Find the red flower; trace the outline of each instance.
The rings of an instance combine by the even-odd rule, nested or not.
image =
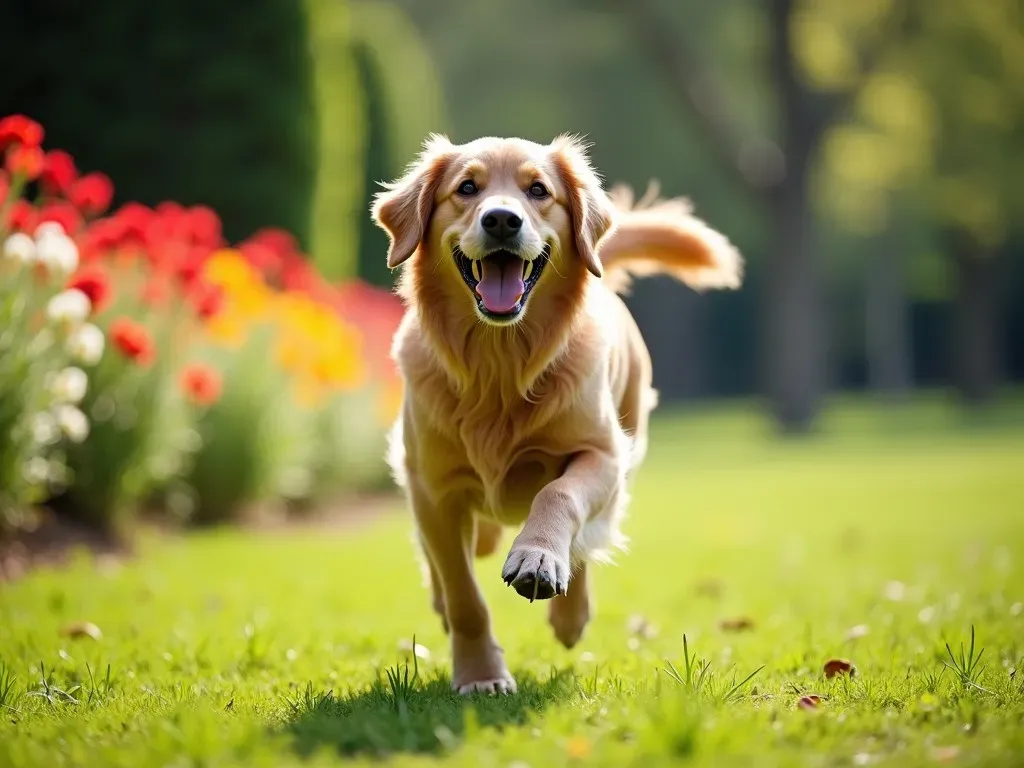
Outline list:
[[[282,262],[280,255],[267,244],[251,240],[240,245],[238,250],[247,262],[265,277],[274,280],[281,268]]]
[[[99,312],[109,304],[112,294],[110,280],[106,272],[96,264],[91,264],[80,269],[76,274],[72,276],[67,285],[68,289],[77,289],[84,293],[89,299],[95,312]]]
[[[224,303],[224,293],[222,287],[200,282],[195,282],[189,294],[192,303],[198,315],[204,319],[209,319],[219,313]]]
[[[223,384],[221,375],[210,367],[202,364],[192,364],[183,369],[179,381],[183,393],[197,405],[208,406],[216,402],[221,395]]]
[[[221,245],[222,240],[221,236],[222,232],[221,222],[215,211],[205,206],[194,206],[187,210],[187,217],[190,225],[192,240],[195,244],[215,248]]]
[[[45,159],[43,151],[37,147],[16,145],[7,152],[6,161],[6,168],[13,177],[21,176],[30,181],[35,180],[43,170]]]
[[[59,223],[69,236],[75,236],[83,225],[82,216],[74,206],[66,202],[54,202],[42,208],[37,219],[37,226],[44,222],[51,221]]]
[[[48,194],[55,196],[65,195],[77,178],[78,174],[73,158],[69,153],[61,150],[53,150],[45,155],[44,163],[40,178],[40,184],[43,190]]]
[[[37,223],[38,217],[38,213],[37,209],[24,199],[19,199],[13,204],[8,212],[7,219],[7,229],[14,231],[19,231],[29,233],[34,233]]]
[[[10,191],[10,183],[6,172],[0,169],[0,207],[2,207]]]
[[[141,365],[148,365],[155,358],[155,348],[151,337],[147,329],[141,324],[122,316],[112,322],[108,332],[113,343],[124,356]]]
[[[87,217],[94,217],[102,214],[108,209],[113,199],[114,189],[112,182],[104,173],[91,173],[82,177],[72,184],[67,194],[69,201],[74,205]]]
[[[17,144],[28,147],[38,147],[42,142],[45,132],[40,124],[23,115],[11,115],[0,119],[0,151],[12,144]]]

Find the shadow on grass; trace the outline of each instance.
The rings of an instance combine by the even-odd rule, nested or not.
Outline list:
[[[455,747],[468,729],[520,726],[551,703],[569,696],[575,683],[572,671],[552,671],[550,679],[542,682],[528,675],[517,675],[519,693],[511,696],[491,696],[480,694],[464,697],[452,692],[448,676],[424,680],[384,676],[367,689],[342,696],[316,691],[311,684],[290,700],[291,710],[284,727],[297,754],[307,757],[326,748],[344,755],[366,754],[381,756],[397,752],[438,754]]]

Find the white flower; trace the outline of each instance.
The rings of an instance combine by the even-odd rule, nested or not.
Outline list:
[[[77,268],[79,263],[79,252],[77,246],[73,240],[65,234],[59,224],[55,224],[57,231],[45,230],[41,236],[40,231],[49,224],[54,222],[47,222],[40,226],[36,238],[36,248],[37,260],[53,273],[69,274]]]
[[[60,223],[55,221],[47,221],[40,224],[35,231],[35,237],[37,241],[41,240],[49,236],[66,236],[66,231]]]
[[[91,310],[91,303],[87,295],[78,289],[68,289],[52,297],[47,305],[47,315],[52,322],[76,326],[83,322],[88,317]]]
[[[70,365],[57,373],[50,387],[51,393],[57,398],[58,402],[76,404],[84,398],[88,387],[88,377],[82,369]]]
[[[94,365],[100,360],[103,354],[105,345],[105,338],[102,331],[96,326],[89,323],[85,323],[73,331],[66,341],[66,351],[79,362],[85,365]]]
[[[47,412],[42,412],[35,415],[31,420],[30,427],[34,443],[43,446],[51,444],[57,441],[60,436],[60,430],[53,416]]]
[[[55,413],[56,421],[63,432],[72,442],[80,443],[88,437],[89,431],[89,423],[84,413],[74,405],[64,404],[57,407]]]
[[[36,456],[30,459],[24,466],[23,473],[25,480],[32,485],[39,485],[45,483],[49,477],[50,471],[49,463],[44,457]]]
[[[18,232],[8,236],[4,242],[3,253],[4,258],[15,260],[26,264],[33,263],[37,258],[35,242],[26,234]]]

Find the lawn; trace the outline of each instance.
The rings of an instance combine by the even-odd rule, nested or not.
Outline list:
[[[1016,410],[982,426],[966,424],[954,413],[932,403],[897,416],[850,404],[834,409],[820,437],[784,444],[767,438],[760,421],[739,406],[695,414],[662,414],[655,427],[648,461],[637,478],[630,521],[631,551],[595,574],[597,615],[577,649],[564,651],[550,635],[544,603],[529,604],[500,582],[501,556],[479,561],[478,570],[520,692],[515,697],[461,699],[448,691],[449,654],[413,557],[409,523],[401,508],[368,525],[282,532],[213,531],[182,538],[148,536],[138,557],[119,566],[80,557],[67,568],[37,572],[0,590],[0,766],[276,766],[376,760],[385,753],[394,765],[534,766],[580,765],[1020,765],[1024,757],[1024,670],[1024,548],[1024,427]],[[856,673],[826,679],[822,668],[831,659],[850,660]],[[73,622],[93,622],[103,634],[97,639],[64,635]],[[411,663],[408,648],[414,634],[422,657]]]

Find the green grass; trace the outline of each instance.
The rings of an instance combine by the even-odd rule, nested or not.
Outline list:
[[[0,591],[0,766],[272,766],[374,761],[387,753],[393,765],[538,766],[563,765],[934,765],[1019,765],[1024,753],[1024,669],[1024,547],[1024,433],[1016,410],[982,427],[972,427],[934,402],[904,414],[884,414],[855,404],[839,407],[813,441],[781,443],[766,438],[758,420],[741,409],[663,418],[656,424],[648,462],[637,479],[630,521],[631,552],[595,573],[597,615],[577,650],[560,649],[547,626],[544,603],[528,604],[500,582],[501,556],[479,561],[478,571],[521,693],[514,697],[462,700],[448,691],[449,654],[414,561],[408,520],[399,513],[365,529],[271,533],[211,531],[185,539],[149,539],[141,556],[120,569],[98,568],[83,556],[67,570],[38,572]],[[60,631],[72,621],[94,621],[104,632],[100,640],[66,638]],[[825,680],[822,666],[832,657],[851,660],[857,674]],[[718,622],[743,617],[754,623],[747,632],[726,632]],[[414,658],[400,646],[415,636],[428,658]],[[797,706],[804,695],[821,697],[816,710]]]

